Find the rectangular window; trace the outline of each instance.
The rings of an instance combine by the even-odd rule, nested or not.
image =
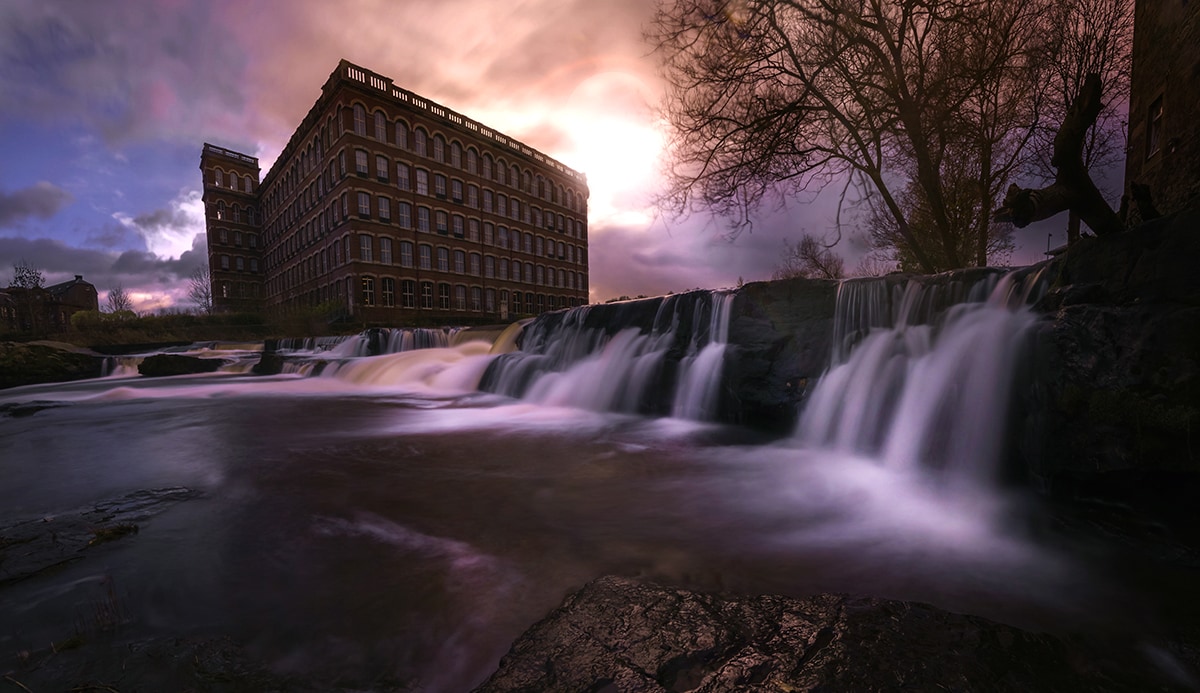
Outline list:
[[[370,195],[365,192],[360,192],[357,194],[358,198],[358,213],[361,218],[370,218]]]
[[[481,311],[482,307],[482,290],[478,287],[471,287],[471,310],[477,312]]]
[[[257,272],[259,268],[258,267],[258,260],[255,258],[250,258],[250,270],[253,272]]]
[[[1147,124],[1146,158],[1149,159],[1161,149],[1161,145],[1163,125],[1163,98],[1160,94],[1151,104],[1148,115]]]
[[[456,179],[451,181],[451,199],[455,202],[461,203],[463,200],[463,185],[462,181]]]
[[[478,208],[479,204],[478,193],[478,187],[474,185],[468,185],[467,190],[467,206],[474,208]]]
[[[431,309],[433,306],[433,286],[431,282],[421,282],[421,307],[425,309]]]
[[[413,244],[408,241],[400,241],[400,264],[404,267],[413,267]]]
[[[457,238],[464,238],[464,221],[463,217],[455,215],[452,219],[452,227],[453,235]]]
[[[444,272],[449,272],[449,252],[447,248],[439,247],[437,250],[437,270]]]
[[[496,213],[500,216],[507,216],[507,197],[502,194],[497,196]]]
[[[402,280],[401,284],[402,298],[402,307],[407,308],[415,308],[415,282],[411,280]]]
[[[390,208],[390,199],[386,197],[380,196],[378,199],[378,211],[380,220],[385,221],[390,221],[391,217]]]
[[[244,258],[240,257],[236,258],[235,266],[238,271],[244,271],[245,268],[244,263]]]
[[[460,274],[465,273],[465,264],[466,256],[463,250],[454,250],[454,272]]]
[[[417,207],[417,227],[418,231],[426,232],[430,232],[431,228],[430,221],[430,209],[426,207]]]
[[[440,199],[445,199],[447,191],[447,180],[445,176],[441,174],[435,174],[434,179],[434,191],[436,196]]]
[[[466,287],[461,285],[455,286],[455,306],[456,310],[462,311],[466,310]]]
[[[485,311],[489,313],[495,312],[495,307],[496,295],[495,290],[490,288],[485,291]]]
[[[509,265],[507,260],[502,257],[499,261],[499,280],[508,280],[508,269]]]
[[[381,281],[381,298],[385,307],[395,307],[395,280],[392,278],[383,278]]]
[[[397,163],[396,167],[397,177],[397,185],[399,189],[406,190],[410,190],[410,170],[407,164],[401,163]]]
[[[230,266],[229,260],[229,256],[225,255],[220,255],[220,265],[222,270],[228,270]]]
[[[411,228],[412,223],[411,216],[411,205],[405,202],[397,202],[397,223],[404,228]]]
[[[495,258],[492,256],[486,256],[484,259],[484,276],[487,278],[494,278],[495,274]]]
[[[388,171],[389,167],[387,158],[378,154],[375,159],[376,163],[376,175],[378,180],[382,182],[388,182]]]
[[[489,246],[493,245],[494,239],[494,225],[489,222],[483,222],[483,243]]]
[[[486,212],[493,212],[493,204],[494,196],[492,191],[488,190],[483,190],[483,210]]]
[[[429,195],[429,172],[422,169],[416,169],[416,193],[422,195]]]
[[[440,309],[450,309],[450,285],[443,283],[438,285],[438,296]]]
[[[372,238],[369,236],[364,234],[360,234],[360,259],[365,262],[373,262],[373,249]]]
[[[479,242],[480,232],[479,234],[480,223],[478,219],[471,218],[473,219],[468,220],[468,233],[467,238],[470,242],[475,243]]]
[[[419,249],[420,269],[431,269],[432,265],[432,248],[428,245],[420,245]]]
[[[443,235],[448,235],[449,231],[448,222],[449,222],[448,215],[445,211],[438,210],[435,214],[435,224],[437,233]]]
[[[392,240],[389,238],[380,238],[380,262],[386,264],[392,264]]]
[[[373,306],[375,301],[375,292],[374,279],[369,277],[363,277],[361,281],[362,291],[362,304],[365,306]]]
[[[480,276],[480,265],[481,259],[480,255],[476,253],[472,253],[469,257],[470,274],[474,276]]]
[[[367,152],[363,150],[355,150],[355,161],[356,173],[361,176],[367,176],[368,174]]]

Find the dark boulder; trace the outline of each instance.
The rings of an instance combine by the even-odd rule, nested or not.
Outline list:
[[[139,372],[142,376],[151,377],[161,377],[215,372],[227,362],[221,359],[209,359],[177,354],[157,354],[144,359],[138,366]]]
[[[99,377],[103,369],[103,358],[94,353],[64,344],[50,343],[28,343],[0,342],[0,388],[4,388],[43,383],[60,382]]]
[[[520,637],[477,693],[513,691],[649,692],[958,690],[1019,691],[1117,691],[1184,690],[1187,682],[1159,672],[1132,642],[1088,644],[1079,639],[1030,632],[976,617],[952,613],[927,605],[883,599],[821,595],[800,599],[777,596],[737,596],[699,593],[614,577],[603,577],[567,598],[563,605]]]

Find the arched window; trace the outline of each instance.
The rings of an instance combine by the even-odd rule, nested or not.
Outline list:
[[[495,181],[499,184],[504,184],[506,180],[507,168],[506,162],[502,159],[498,159],[496,163],[495,172]]]
[[[224,201],[218,201],[217,206],[217,219],[222,220],[226,219],[226,207]]]
[[[481,176],[485,179],[491,179],[493,174],[493,161],[490,154],[485,153],[482,158],[482,167]]]
[[[422,156],[427,156],[427,135],[424,129],[418,126],[414,131],[414,150],[417,155]]]
[[[421,282],[420,288],[421,294],[421,308],[428,309],[433,308],[433,286],[432,282]]]
[[[386,119],[382,111],[377,110],[374,114],[374,138],[382,142],[386,142]]]
[[[244,192],[248,193],[252,193],[252,181],[251,177],[247,175],[243,177],[243,186]]]
[[[433,153],[432,155],[435,161],[441,162],[445,162],[445,140],[439,133],[433,137]]]
[[[521,179],[519,168],[516,164],[513,164],[510,169],[509,184],[513,187],[519,187]]]
[[[395,124],[395,140],[394,144],[399,148],[407,150],[409,145],[408,138],[408,126],[403,120],[397,120]]]
[[[462,168],[462,147],[456,140],[450,144],[450,165],[455,168]]]
[[[353,107],[353,129],[355,135],[366,136],[366,117],[365,108],[360,104],[355,103]]]

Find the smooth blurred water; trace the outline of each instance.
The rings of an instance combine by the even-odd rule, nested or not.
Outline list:
[[[115,585],[128,618],[119,636],[230,635],[250,644],[250,651],[280,671],[327,675],[339,671],[367,681],[386,676],[423,682],[427,690],[462,691],[486,677],[517,635],[587,581],[604,574],[642,575],[697,587],[800,595],[829,591],[909,598],[1025,624],[1078,624],[1096,620],[1103,588],[1065,558],[1024,536],[1022,507],[998,492],[969,499],[940,492],[918,469],[890,467],[848,452],[807,447],[800,441],[763,442],[747,431],[673,418],[655,419],[530,403],[469,390],[465,373],[478,377],[487,354],[468,346],[365,358],[326,378],[252,377],[226,374],[155,380],[107,380],[5,391],[0,402],[44,400],[63,404],[28,416],[0,418],[0,524],[63,513],[136,490],[184,486],[202,493],[146,521],[139,534],[103,547],[62,571],[0,589],[0,651],[12,652],[63,637],[108,584]]]

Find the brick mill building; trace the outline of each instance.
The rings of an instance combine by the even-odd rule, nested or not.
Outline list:
[[[214,310],[280,313],[324,304],[340,306],[358,321],[383,324],[504,319],[587,303],[587,177],[543,154],[468,118],[394,85],[391,80],[343,60],[325,83],[322,92],[270,170],[261,179],[257,158],[205,143],[201,157]]]

